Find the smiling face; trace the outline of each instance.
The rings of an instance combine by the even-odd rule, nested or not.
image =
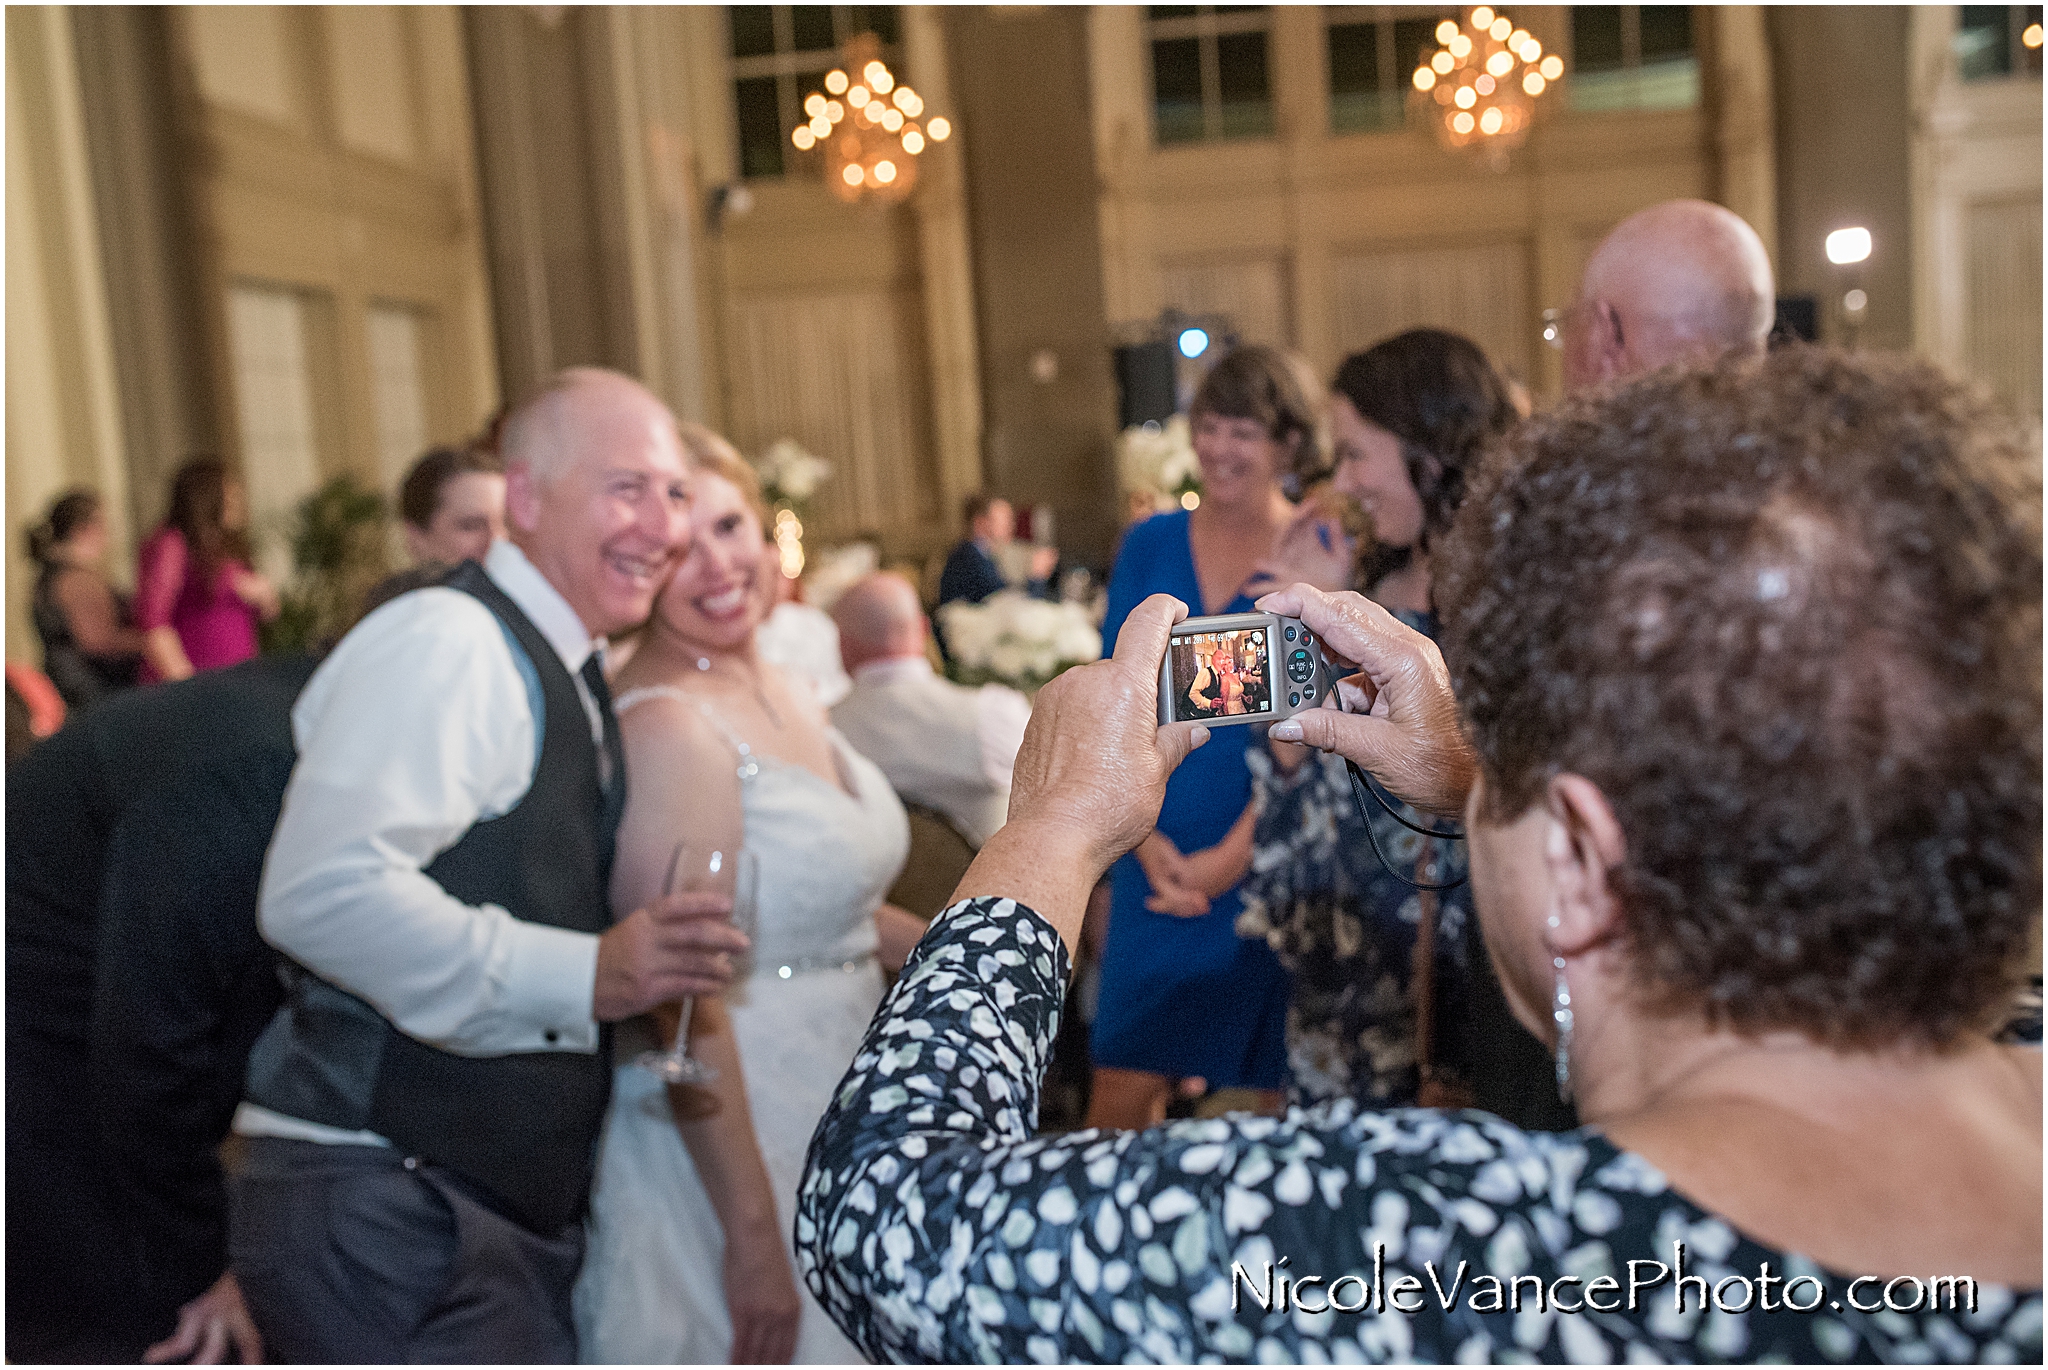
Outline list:
[[[693,483],[691,516],[693,533],[688,553],[660,597],[656,612],[660,625],[680,638],[706,647],[728,649],[742,646],[773,605],[770,576],[779,578],[779,567],[772,562],[759,517],[740,489],[727,478],[708,470],[699,472]]]
[[[1257,419],[1228,417],[1204,411],[1195,420],[1191,441],[1202,473],[1204,501],[1226,508],[1244,508],[1270,497],[1288,460],[1289,450],[1271,436]]]
[[[455,564],[472,559],[482,561],[494,540],[505,536],[505,477],[490,472],[472,471],[460,473],[443,482],[433,516],[424,530],[408,522],[402,526],[409,550],[416,561]]]
[[[1390,547],[1413,547],[1421,539],[1425,513],[1404,461],[1400,439],[1383,427],[1362,417],[1349,399],[1340,394],[1333,398],[1330,414],[1337,458],[1334,485],[1361,505],[1373,519],[1374,537]]]
[[[507,507],[512,539],[569,603],[592,634],[614,633],[644,621],[664,580],[691,540],[689,471],[671,415],[651,393],[621,375],[585,371],[535,402],[531,415],[507,424]]]

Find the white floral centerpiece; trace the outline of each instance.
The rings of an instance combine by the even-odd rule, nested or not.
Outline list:
[[[1003,590],[978,603],[957,601],[938,610],[956,679],[966,684],[1001,683],[1031,693],[1070,666],[1093,661],[1101,657],[1101,635],[1084,604],[1040,600],[1015,590]]]
[[[1125,429],[1116,442],[1119,476],[1127,494],[1153,495],[1163,506],[1181,501],[1186,494],[1199,494],[1201,485],[1199,465],[1192,445],[1188,419],[1177,413],[1162,423],[1151,421]]]
[[[811,453],[794,440],[786,437],[775,442],[753,463],[763,488],[763,496],[771,506],[790,508],[802,516],[809,500],[830,476],[833,468],[830,462]]]

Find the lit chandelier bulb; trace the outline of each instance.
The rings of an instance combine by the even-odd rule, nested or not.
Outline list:
[[[952,130],[949,121],[942,117],[935,117],[927,122],[926,131],[932,142],[943,142],[947,140]]]
[[[825,89],[832,95],[843,95],[848,92],[849,80],[847,74],[843,71],[836,69],[828,72],[824,80]]]

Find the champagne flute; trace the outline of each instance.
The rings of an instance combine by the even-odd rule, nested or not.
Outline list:
[[[684,839],[675,846],[663,884],[663,896],[684,892],[727,894],[732,902],[731,922],[751,938],[753,934],[757,866],[754,853],[744,850],[703,849]],[[634,1063],[670,1084],[707,1085],[717,1081],[718,1070],[689,1055],[688,1042],[694,999],[688,996],[680,1001],[681,1015],[673,1045],[667,1049],[642,1052]]]

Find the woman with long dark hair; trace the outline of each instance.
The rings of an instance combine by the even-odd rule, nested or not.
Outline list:
[[[201,457],[188,460],[174,476],[168,514],[163,525],[144,543],[138,554],[136,620],[147,636],[145,676],[152,679],[182,679],[198,671],[236,664],[257,654],[257,625],[276,616],[280,605],[276,589],[249,565],[246,494],[240,480],[217,458]]]
[[[27,532],[30,554],[39,569],[32,600],[33,620],[44,647],[45,671],[69,710],[83,710],[114,691],[135,685],[145,640],[130,620],[129,606],[108,582],[102,567],[109,541],[102,496],[90,489],[73,488],[54,500],[43,520]]]
[[[1239,933],[1265,941],[1295,975],[1286,1031],[1293,1092],[1299,1103],[1348,1096],[1367,1106],[1478,1103],[1528,1125],[1563,1125],[1569,1117],[1545,1085],[1544,1060],[1533,1039],[1509,1019],[1480,947],[1468,888],[1416,889],[1456,882],[1465,875],[1464,844],[1425,836],[1374,805],[1362,819],[1342,759],[1280,741],[1249,753],[1258,816]],[[1337,461],[1333,484],[1368,513],[1374,536],[1361,541],[1353,586],[1432,638],[1437,634],[1430,557],[1463,500],[1468,471],[1519,419],[1502,379],[1474,343],[1446,331],[1418,328],[1345,359],[1334,380],[1331,418]],[[1403,810],[1418,828],[1442,826]]]

